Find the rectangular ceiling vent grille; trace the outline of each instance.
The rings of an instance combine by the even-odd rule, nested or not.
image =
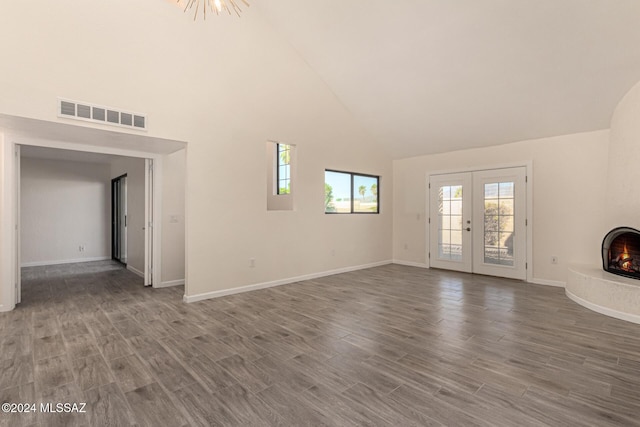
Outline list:
[[[147,115],[124,111],[114,108],[108,107],[77,101],[62,99],[58,99],[58,117],[68,118],[123,127],[140,130],[147,130]]]

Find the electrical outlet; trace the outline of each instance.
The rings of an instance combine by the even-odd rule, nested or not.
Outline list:
[[[255,258],[250,258],[249,261],[249,267],[251,268],[255,268],[256,262]]]
[[[408,245],[406,242],[404,245],[404,250],[408,250]]]
[[[331,256],[335,256],[335,249],[331,249]]]
[[[78,252],[83,252],[85,251],[85,247],[84,245],[80,245],[78,250],[80,251]]]
[[[554,255],[555,256],[551,256],[551,264],[558,264],[558,257]]]

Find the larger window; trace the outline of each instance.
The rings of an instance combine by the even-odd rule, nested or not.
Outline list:
[[[379,176],[361,174],[330,170],[325,170],[325,213],[371,213],[375,214],[379,213]]]

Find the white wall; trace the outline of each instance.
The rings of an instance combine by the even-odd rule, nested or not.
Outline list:
[[[576,262],[596,264],[600,263],[600,246],[603,236],[609,131],[600,131],[533,140],[485,148],[460,151],[412,158],[394,161],[394,231],[393,247],[394,259],[416,263],[426,263],[426,211],[427,176],[432,172],[461,170],[477,167],[487,167],[518,162],[533,161],[533,216],[529,223],[533,228],[533,278],[549,281],[566,282],[567,264]],[[559,261],[557,265],[550,264],[551,255],[558,256]]]
[[[186,169],[187,193],[187,295],[198,294],[391,259],[392,201],[392,163],[323,82],[265,20],[250,8],[239,20],[222,17],[195,22],[169,2],[114,0],[107,3],[36,0],[28,2],[0,2],[0,37],[21,42],[0,44],[0,57],[7,59],[0,74],[0,109],[2,113],[51,121],[101,127],[57,118],[55,108],[56,96],[82,100],[148,114],[149,129],[145,135],[189,142]],[[381,215],[324,215],[324,168],[381,175]],[[295,211],[265,211],[265,141],[279,140],[296,145],[298,166]],[[255,268],[249,267],[249,258],[256,258]]]
[[[126,174],[127,176],[127,266],[135,270],[140,273],[144,274],[145,246],[144,236],[145,214],[145,160],[140,158],[123,157],[112,161],[110,168],[110,179],[116,178]]]
[[[611,125],[611,140],[608,160],[609,164],[607,184],[607,214],[606,231],[621,226],[628,226],[640,229],[640,176],[640,82],[628,92],[618,105],[613,115]]]
[[[109,165],[104,164],[30,158],[22,157],[21,163],[21,261],[23,266],[76,262],[110,258],[110,190]],[[79,251],[79,246],[84,246],[84,251]]]
[[[164,157],[163,162],[163,188],[162,203],[163,207],[162,218],[162,283],[176,284],[183,283],[185,278],[185,160],[186,150],[182,150]]]

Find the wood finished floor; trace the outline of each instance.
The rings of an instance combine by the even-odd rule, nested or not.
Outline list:
[[[191,304],[182,303],[183,288],[143,289],[140,278],[109,262],[69,265],[24,269],[23,302],[12,312],[0,314],[0,401],[5,402],[87,402],[87,414],[0,414],[0,426],[58,425],[223,426],[413,426],[437,425],[492,426],[577,426],[640,425],[640,326],[590,312],[567,299],[561,289],[487,277],[390,265]]]

